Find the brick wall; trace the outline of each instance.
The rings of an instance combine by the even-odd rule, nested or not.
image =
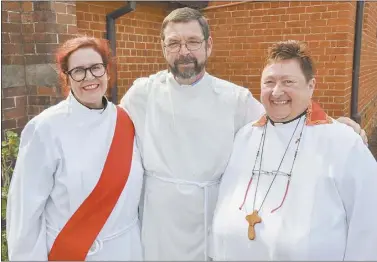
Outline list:
[[[167,3],[137,2],[135,10],[121,17],[116,20],[116,33],[117,47],[116,54],[118,62],[118,99],[121,99],[136,78],[149,75],[166,68],[162,54],[159,35],[162,21],[166,15]],[[106,28],[106,15],[127,3],[123,2],[77,2],[77,26],[80,34],[97,37],[104,37]]]
[[[350,104],[351,96],[354,34],[356,2],[346,2],[318,1],[264,2],[236,4],[229,2],[210,2],[209,7],[205,9],[204,14],[208,17],[214,39],[214,51],[208,67],[210,72],[223,78],[247,87],[259,98],[260,76],[266,54],[267,48],[275,41],[291,39],[306,41],[311,49],[316,66],[317,87],[314,96],[329,114],[334,117],[350,115]],[[375,81],[377,74],[377,3],[371,2],[365,2],[359,94],[359,109],[361,116],[361,124],[366,130],[369,138],[371,151],[377,156],[377,88]]]
[[[2,91],[2,130],[9,129],[15,130],[23,126],[28,119],[26,101],[27,103],[25,76],[22,37],[22,31],[23,27],[21,23],[21,13],[30,11],[30,6],[25,3],[21,4],[20,2],[2,2]],[[13,77],[6,77],[10,74],[14,74]]]
[[[258,99],[259,97],[260,76],[267,49],[273,42],[284,39],[296,39],[308,42],[317,66],[317,86],[315,97],[332,117],[349,116],[352,74],[353,43],[356,6],[355,2],[308,1],[252,2],[238,4],[218,1],[209,3],[209,7],[202,12],[208,17],[214,41],[214,50],[208,65],[208,72],[249,88]],[[3,60],[2,101],[3,129],[21,129],[28,119],[61,99],[60,91],[56,76],[52,71],[55,67],[52,54],[57,46],[77,33],[98,37],[105,37],[106,15],[127,3],[124,2],[8,2],[2,1],[2,27]],[[116,20],[117,57],[118,61],[118,94],[119,100],[137,77],[145,76],[166,68],[160,45],[160,30],[161,22],[174,5],[163,2],[137,2],[135,10]],[[377,111],[376,85],[372,82],[376,75],[377,3],[366,2],[364,20],[360,80],[359,107],[362,118],[362,125],[367,129],[371,142],[376,137]]]
[[[225,7],[218,7],[211,10],[211,5],[218,5],[218,2],[211,2],[209,10],[204,13],[209,19],[210,24],[214,39],[214,51],[208,67],[209,71],[214,74],[249,88],[255,96],[259,98],[260,88],[260,76],[267,50],[271,43],[281,40],[294,39],[308,42],[309,47],[316,62],[317,74],[317,87],[315,93],[315,97],[331,116],[349,115],[350,92],[351,88],[352,57],[355,11],[355,2],[330,2],[284,1],[282,2],[266,2],[246,3]]]
[[[2,88],[2,130],[14,130],[19,133],[27,122],[29,120],[46,108],[57,103],[62,97],[57,77],[54,55],[56,47],[70,37],[76,32],[76,17],[75,3],[51,2],[46,2],[2,1],[2,8]]]
[[[359,105],[358,109],[361,115],[361,121],[369,136],[370,146],[371,150],[377,158],[377,85],[376,81],[377,77],[377,2],[365,2],[363,26],[362,45],[361,55],[360,74]]]

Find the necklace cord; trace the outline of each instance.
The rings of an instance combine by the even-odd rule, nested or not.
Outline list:
[[[284,203],[289,189],[291,176],[293,169],[296,158],[298,154],[298,152],[299,144],[300,144],[303,131],[303,129],[305,125],[303,125],[301,129],[300,135],[298,140],[296,140],[297,145],[298,144],[295,152],[294,159],[292,163],[290,173],[288,175],[288,179],[285,191],[284,196],[282,200],[282,201],[279,206],[271,211],[271,213],[272,213],[276,211],[282,207],[283,203]]]
[[[255,204],[261,171],[263,156],[264,147],[266,136],[268,123],[266,123],[265,127],[262,134],[262,138],[259,144],[257,153],[256,160],[254,164],[252,175],[249,181],[246,191],[242,205],[238,208],[241,210],[245,203],[248,195],[249,189],[253,180],[255,173],[255,168],[260,152],[261,156],[258,173],[258,177],[253,203],[253,210],[255,210]],[[266,199],[279,172],[285,157],[287,153],[293,138],[301,121],[301,116],[298,121],[283,155],[282,159],[266,193],[258,211],[261,210]],[[287,194],[290,182],[291,175],[293,168],[298,152],[299,144],[300,144],[303,131],[305,125],[305,121],[301,129],[300,135],[296,143],[298,144],[296,150],[292,164],[290,172],[288,175],[288,180],[284,196],[282,201],[280,205],[276,208],[271,211],[271,213],[279,209],[283,204]]]
[[[253,180],[253,175],[252,175],[249,181],[244,198],[242,203],[240,207],[239,206],[239,210],[243,210],[242,209],[246,201],[248,195],[249,189]],[[262,139],[261,139],[258,147],[257,156],[259,156],[262,143],[264,140],[263,138],[265,134],[264,130],[262,134]],[[257,161],[254,162],[253,170],[255,170],[255,168]]]

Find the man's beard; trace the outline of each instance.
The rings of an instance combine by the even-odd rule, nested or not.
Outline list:
[[[181,56],[175,61],[174,62],[174,66],[173,66],[169,64],[169,67],[171,72],[176,78],[185,79],[189,79],[195,77],[201,73],[205,67],[206,65],[207,60],[206,60],[202,63],[198,63],[197,59],[195,57],[185,56]],[[180,65],[185,64],[190,64],[188,63],[193,63],[194,67],[183,67],[179,68]]]

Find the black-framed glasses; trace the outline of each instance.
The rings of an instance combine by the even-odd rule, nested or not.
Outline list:
[[[204,40],[191,40],[184,43],[176,42],[174,42],[167,44],[164,45],[165,49],[170,52],[173,53],[179,52],[181,49],[182,45],[186,45],[184,46],[190,51],[195,51],[201,48],[202,44],[206,39],[202,39]]]
[[[87,71],[89,70],[94,77],[97,78],[102,77],[106,72],[106,65],[102,63],[96,63],[98,64],[93,64],[92,66],[85,68],[81,67],[77,67],[70,70],[65,73],[69,75],[70,75],[73,80],[77,82],[79,82],[83,81],[86,77]]]

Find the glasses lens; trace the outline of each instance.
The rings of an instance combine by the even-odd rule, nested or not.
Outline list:
[[[166,45],[166,49],[170,52],[178,52],[180,48],[180,44],[178,43],[174,43]]]
[[[191,42],[187,42],[187,44],[186,44],[188,49],[191,51],[193,51],[199,49],[201,46],[202,42],[194,41],[189,41]]]
[[[85,69],[79,68],[72,70],[71,72],[71,76],[73,80],[78,81],[82,81],[85,77]]]
[[[93,65],[90,69],[91,73],[96,77],[100,77],[104,75],[105,71],[105,68],[103,64],[97,64]]]

